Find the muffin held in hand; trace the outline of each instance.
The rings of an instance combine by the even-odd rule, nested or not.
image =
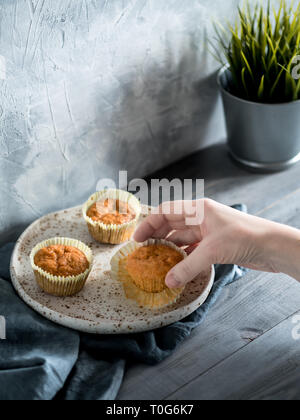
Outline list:
[[[166,245],[157,244],[157,245],[142,246],[127,257],[127,270],[136,286],[147,292],[154,293],[158,293],[167,288],[165,281],[166,276],[172,268],[184,259],[183,255],[178,251]]]
[[[79,292],[84,286],[92,267],[92,251],[85,245],[79,241],[66,238],[54,238],[37,245],[33,250],[30,257],[32,267],[34,271],[37,282],[44,291],[52,295],[59,296],[70,296]]]
[[[187,256],[185,252],[170,242],[158,240],[150,240],[142,245],[132,242],[120,250],[113,258],[111,262],[112,272],[113,278],[123,283],[125,293],[127,298],[135,300],[141,306],[152,308],[161,308],[176,302],[184,288],[176,289],[169,289],[165,282],[166,276],[170,270]]]
[[[87,203],[84,204],[83,209],[83,216],[87,223],[90,232],[94,239],[101,243],[118,244],[128,241],[134,232],[141,212],[141,207],[139,202],[133,195],[128,193],[125,191],[111,189],[99,192],[91,196]]]

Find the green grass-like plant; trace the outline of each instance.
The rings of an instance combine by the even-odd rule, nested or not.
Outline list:
[[[228,24],[226,29],[219,24],[215,24],[218,42],[221,47],[221,51],[215,47],[216,56],[224,65],[224,54],[232,75],[229,89],[232,94],[247,100],[263,103],[280,103],[300,100],[300,81],[293,78],[292,71],[295,65],[294,60],[296,56],[300,54],[300,1],[295,8],[295,4],[288,5],[286,0],[282,0],[278,8],[271,8],[270,0],[266,8],[258,2],[253,8],[247,1],[243,9],[239,8],[239,17],[234,25]]]

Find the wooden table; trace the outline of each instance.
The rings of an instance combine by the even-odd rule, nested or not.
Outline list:
[[[285,275],[278,275],[255,272],[251,272],[241,280],[227,287],[216,305],[211,309],[207,319],[173,355],[158,366],[152,367],[141,365],[129,368],[119,395],[120,400],[145,400],[149,399],[160,400],[253,399],[300,399],[300,341],[293,338],[292,332],[295,326],[292,322],[295,316],[300,314],[300,284]],[[266,175],[250,173],[239,167],[228,158],[225,145],[217,145],[196,154],[155,174],[154,178],[206,179],[206,196],[226,204],[245,203],[252,214],[300,228],[300,164],[286,172]]]

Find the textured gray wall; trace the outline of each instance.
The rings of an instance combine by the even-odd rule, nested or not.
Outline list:
[[[17,0],[0,0],[0,53],[6,60],[6,80],[0,80],[0,243],[12,238],[28,223],[47,212],[81,203],[94,190],[99,177],[116,177],[119,169],[128,169],[130,177],[140,177],[225,136],[221,105],[218,99],[214,73],[218,65],[209,54],[206,39],[212,35],[211,18],[230,19],[234,14],[238,0]]]

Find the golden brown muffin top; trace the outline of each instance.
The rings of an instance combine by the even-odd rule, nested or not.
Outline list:
[[[135,219],[136,215],[135,213],[129,204],[119,200],[113,199],[105,199],[94,203],[88,210],[86,215],[96,222],[101,222],[107,225],[119,225],[130,222]]]
[[[166,289],[165,280],[166,276],[173,267],[183,260],[182,254],[176,250],[166,245],[162,245],[157,245],[142,246],[127,257],[127,269],[129,274],[136,285],[141,287],[145,291],[156,293]]]
[[[54,245],[43,248],[36,253],[34,260],[35,265],[51,275],[64,277],[75,276],[79,275],[85,272],[89,267],[89,263],[84,253],[75,247],[62,245]]]

